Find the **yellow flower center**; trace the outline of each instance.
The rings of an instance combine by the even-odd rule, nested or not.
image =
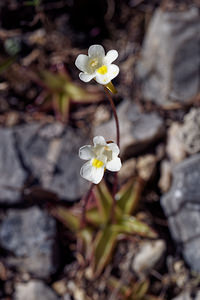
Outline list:
[[[93,166],[97,168],[101,168],[104,164],[103,162],[95,158],[94,160],[93,158],[92,165]]]
[[[103,75],[107,73],[108,69],[106,65],[102,65],[97,71],[99,74]]]
[[[96,59],[92,59],[90,62],[90,66],[92,67],[96,67],[98,64],[98,60]]]

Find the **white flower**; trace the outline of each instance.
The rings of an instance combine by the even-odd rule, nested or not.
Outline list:
[[[118,146],[114,143],[106,143],[105,138],[101,136],[97,136],[93,138],[93,140],[94,146],[88,145],[81,147],[79,151],[79,157],[84,160],[89,160],[82,167],[80,173],[82,177],[96,184],[100,182],[103,177],[105,169],[112,171],[119,171],[121,167],[121,161],[119,157],[118,156],[120,151]]]
[[[100,45],[92,45],[91,47],[90,45],[88,52],[88,56],[83,54],[78,55],[77,60],[76,58],[75,64],[78,69],[82,71],[79,75],[80,79],[85,82],[89,82],[91,79],[95,79],[98,83],[105,85],[106,85],[114,78],[118,75],[119,71],[119,67],[111,63],[118,58],[118,52],[115,50],[110,50],[105,56],[105,53],[104,48]]]

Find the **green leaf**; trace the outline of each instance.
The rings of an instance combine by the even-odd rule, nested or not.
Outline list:
[[[80,228],[80,217],[79,217],[74,214],[67,208],[60,206],[56,206],[58,207],[53,207],[50,211],[53,216],[55,217],[61,222],[68,228],[72,231],[75,232],[77,232]]]
[[[143,185],[141,180],[138,178],[131,178],[120,190],[116,195],[117,205],[122,210],[124,214],[131,214],[135,211],[139,201],[141,194]]]
[[[86,212],[86,216],[87,222],[88,222],[92,225],[96,227],[98,227],[102,225],[102,219],[100,213],[99,215],[99,211],[98,208],[94,207],[95,208],[88,209]]]
[[[123,216],[121,220],[116,224],[113,225],[113,230],[114,230],[119,233],[130,234],[136,234],[145,237],[152,238],[156,238],[157,236],[155,232],[146,224],[138,220],[137,218],[130,216],[126,215],[128,216]]]
[[[98,232],[93,244],[94,249],[94,253],[92,265],[93,269],[94,276],[98,276],[103,270],[105,266],[110,260],[112,256],[113,251],[117,241],[117,232],[116,232],[112,230],[112,226],[109,226]]]
[[[17,57],[11,57],[13,58],[9,58],[4,61],[1,63],[0,64],[0,74],[1,74],[5,71],[15,62],[16,58]]]
[[[166,300],[163,298],[152,295],[148,294],[144,296],[143,299],[144,300]]]
[[[84,255],[86,259],[88,259],[90,258],[92,254],[92,250],[91,246],[93,238],[93,236],[94,232],[93,232],[92,228],[86,227],[77,232],[77,238],[81,238],[83,242],[84,250]]]
[[[149,287],[149,281],[147,280],[146,280],[139,282],[139,281],[134,284],[130,299],[137,300],[141,300],[145,298],[143,297],[147,294]]]
[[[66,79],[64,75],[62,74],[56,74],[47,70],[44,70],[39,72],[39,76],[40,78],[44,83],[50,90],[59,92],[63,92],[65,84],[66,84]]]
[[[123,284],[122,281],[119,280],[112,276],[108,279],[108,284],[111,289],[113,289],[118,290],[120,295],[119,294],[120,299],[130,299],[126,297],[131,294],[131,288]],[[134,284],[133,282],[132,284]]]
[[[26,6],[35,6],[36,7],[40,5],[41,1],[42,0],[33,0],[31,1],[25,1],[23,4]]]
[[[67,122],[69,117],[70,101],[69,97],[65,94],[61,93],[59,94],[55,94],[53,98],[54,109],[56,113],[56,114],[63,122]]]
[[[67,82],[69,83],[65,84],[64,89],[65,93],[76,103],[92,103],[99,102],[101,99],[102,101],[102,95],[99,93],[92,93],[82,88],[76,84],[75,84],[71,82]]]
[[[105,224],[110,220],[111,212],[111,211],[113,200],[112,196],[109,191],[104,181],[102,180],[100,184],[96,185],[94,189],[93,188],[93,193],[97,202],[97,205],[99,209],[102,219],[102,223]]]

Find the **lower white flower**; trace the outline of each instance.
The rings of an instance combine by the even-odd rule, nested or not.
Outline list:
[[[100,136],[96,136],[93,140],[94,146],[88,145],[81,147],[79,151],[79,157],[84,160],[89,160],[82,167],[80,173],[81,176],[87,180],[88,180],[96,184],[100,182],[103,177],[105,169],[112,171],[119,171],[121,167],[121,161],[119,157],[118,156],[120,151],[118,146],[114,143],[106,143],[104,137]]]

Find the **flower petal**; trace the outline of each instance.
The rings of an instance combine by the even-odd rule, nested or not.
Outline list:
[[[93,142],[95,146],[98,145],[106,145],[107,144],[103,136],[97,136],[93,138]]]
[[[82,81],[87,82],[88,82],[94,78],[95,76],[95,74],[86,74],[82,72],[79,74],[79,77]]]
[[[89,57],[103,57],[105,56],[105,52],[103,47],[100,45],[93,45],[89,47],[88,53]]]
[[[75,64],[78,69],[82,71],[86,71],[87,69],[88,60],[89,60],[88,56],[83,54],[80,54],[76,59]]]
[[[111,64],[108,69],[108,75],[110,79],[111,80],[115,78],[119,73],[119,67],[117,65]]]
[[[93,158],[93,154],[92,147],[91,145],[87,145],[82,147],[79,149],[79,157],[84,160],[91,160],[89,159]]]
[[[92,167],[93,169],[92,165],[91,160],[87,162],[81,167],[80,174],[82,177],[90,181],[91,181],[92,177]]]
[[[100,167],[102,168],[98,168],[92,167],[92,179],[91,181],[96,184],[97,184],[102,180],[104,173],[104,166]]]
[[[102,74],[104,75],[97,73],[99,72],[96,72],[95,79],[98,83],[105,85],[107,84],[114,78],[119,74],[119,67],[113,64],[107,66],[108,70],[106,74]]]
[[[114,143],[110,143],[106,145],[109,147],[110,150],[111,148],[113,155],[113,157],[117,157],[119,155],[120,151],[118,145]]]
[[[105,64],[110,64],[117,59],[118,55],[118,52],[115,50],[109,50],[104,59]]]
[[[80,171],[80,175],[85,179],[94,183],[97,184],[100,182],[103,177],[104,173],[104,166],[100,168],[97,168],[93,167],[91,161],[85,163],[82,167]]]
[[[119,171],[121,168],[121,161],[119,157],[117,157],[107,163],[106,165],[106,169],[110,170],[111,171]]]

